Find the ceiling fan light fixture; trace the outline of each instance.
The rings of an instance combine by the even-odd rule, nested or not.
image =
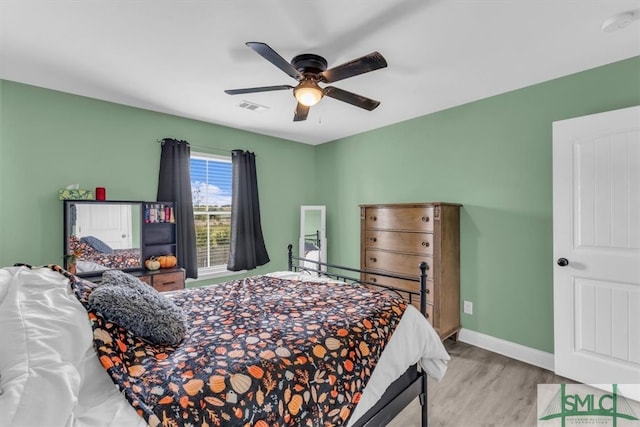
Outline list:
[[[323,90],[319,87],[315,81],[310,79],[304,80],[294,89],[294,96],[300,104],[310,107],[315,105],[323,98],[324,94]]]
[[[268,45],[261,42],[247,42],[246,45],[289,76],[298,81],[297,86],[284,85],[253,87],[249,88],[224,90],[228,95],[236,95],[293,89],[293,94],[297,101],[293,121],[297,122],[306,120],[311,107],[319,103],[324,96],[338,100],[369,111],[379,106],[380,102],[333,86],[319,87],[318,83],[331,83],[387,67],[387,62],[379,52],[373,52],[329,69],[325,58],[315,54],[308,53],[297,55],[289,63]]]

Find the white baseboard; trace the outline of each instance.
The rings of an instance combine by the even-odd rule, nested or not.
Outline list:
[[[461,329],[458,335],[458,340],[520,361],[552,371],[554,371],[554,354],[545,352],[481,333],[466,329]]]

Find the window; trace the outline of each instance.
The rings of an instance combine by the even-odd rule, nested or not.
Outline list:
[[[226,272],[226,266],[229,254],[230,238],[231,205],[232,183],[232,169],[231,158],[200,153],[191,153],[190,163],[191,183],[196,239],[198,272],[200,276]]]

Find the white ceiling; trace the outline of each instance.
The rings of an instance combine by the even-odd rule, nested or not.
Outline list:
[[[640,0],[386,0],[223,0],[137,0],[123,1],[89,0],[0,0],[0,78],[311,144],[319,144],[613,62],[640,55],[640,22],[636,21],[620,31],[604,33],[601,24],[611,15],[640,8]],[[290,90],[230,96],[223,89],[289,84],[297,82],[243,44],[248,40],[265,42],[287,60],[300,53],[315,53],[325,57],[331,67],[377,50],[384,55],[389,67],[337,82],[332,85],[382,102],[372,113],[328,97],[312,108],[306,122],[292,122],[295,101]],[[237,107],[244,100],[269,107],[257,112]]]

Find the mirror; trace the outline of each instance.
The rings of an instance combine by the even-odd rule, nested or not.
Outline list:
[[[65,200],[64,213],[64,240],[65,268],[73,271],[73,267],[79,276],[95,274],[108,269],[134,270],[143,268],[143,261],[141,252],[141,203],[131,202],[114,202]],[[76,266],[71,265],[72,254]]]
[[[299,256],[313,261],[327,262],[326,218],[326,206],[301,206],[299,250]],[[311,268],[318,269],[318,265],[309,261],[304,261],[303,265]],[[322,266],[319,270],[326,271],[326,266]]]

